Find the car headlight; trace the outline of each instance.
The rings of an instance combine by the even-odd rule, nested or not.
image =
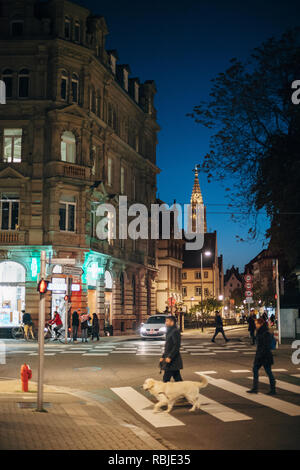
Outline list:
[[[166,327],[164,326],[160,328],[159,331],[165,333],[166,331]]]
[[[141,332],[145,332],[146,330],[146,328],[145,327],[141,327]]]

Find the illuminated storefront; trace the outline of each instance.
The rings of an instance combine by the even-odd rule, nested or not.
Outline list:
[[[21,311],[25,308],[25,283],[26,271],[23,265],[14,261],[2,261],[0,264],[0,327],[10,327],[18,325],[22,319],[22,315]]]

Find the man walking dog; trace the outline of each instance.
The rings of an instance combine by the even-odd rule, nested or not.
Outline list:
[[[182,359],[180,353],[180,349],[181,339],[180,332],[176,325],[176,317],[171,315],[166,318],[165,324],[167,328],[165,348],[164,353],[160,361],[160,366],[164,371],[163,382],[169,382],[173,376],[175,382],[183,381],[180,372],[183,367]]]

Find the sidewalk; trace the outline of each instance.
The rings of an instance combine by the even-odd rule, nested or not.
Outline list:
[[[21,392],[20,380],[0,380],[0,450],[7,450],[148,450],[166,450],[171,447],[162,444],[160,438],[154,432],[148,433],[139,427],[128,423],[114,415],[106,406],[88,397],[88,393],[82,393],[63,388],[44,386],[44,402],[47,413],[40,413],[36,411],[36,383],[30,381],[29,393]]]

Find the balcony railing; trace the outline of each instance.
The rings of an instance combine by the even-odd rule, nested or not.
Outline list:
[[[68,178],[85,179],[90,179],[91,174],[90,168],[75,164],[58,161],[52,161],[47,163],[46,167],[45,172],[46,177],[63,176]]]
[[[19,243],[19,232],[15,231],[0,231],[0,244],[15,244]]]

